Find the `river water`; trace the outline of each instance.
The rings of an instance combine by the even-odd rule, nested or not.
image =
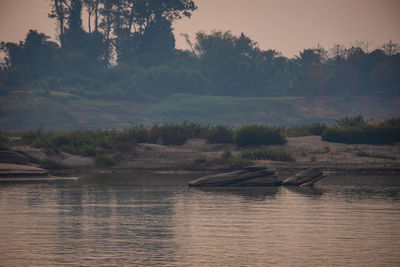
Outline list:
[[[400,177],[377,175],[356,176],[335,174],[317,183],[316,187],[307,189],[275,187],[267,188],[203,189],[188,188],[186,184],[192,177],[173,174],[160,174],[126,173],[122,174],[99,173],[83,176],[77,181],[65,181],[41,183],[0,184],[0,266],[52,266],[61,265],[84,266],[252,266],[400,266]]]

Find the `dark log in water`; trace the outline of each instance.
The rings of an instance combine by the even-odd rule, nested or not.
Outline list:
[[[286,186],[298,186],[303,187],[312,186],[318,181],[326,177],[326,176],[322,171],[320,168],[310,168],[295,175],[287,178],[282,181],[281,185]]]
[[[303,186],[311,186],[316,182],[325,177],[320,168],[312,168],[287,178],[282,181],[278,178],[275,170],[269,170],[268,167],[263,165],[264,166],[253,166],[245,168],[242,170],[235,171],[205,176],[189,182],[189,187],[222,187],[245,186]]]

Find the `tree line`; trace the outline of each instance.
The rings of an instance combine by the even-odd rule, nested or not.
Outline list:
[[[305,49],[293,58],[288,58],[275,50],[261,50],[256,41],[243,34],[237,36],[229,32],[213,31],[209,33],[198,32],[192,41],[188,35],[184,35],[189,49],[185,50],[176,49],[172,26],[174,21],[190,16],[197,8],[193,0],[50,0],[51,10],[49,16],[57,24],[58,43],[50,40],[47,35],[31,29],[24,40],[18,43],[1,42],[0,48],[6,55],[5,60],[0,69],[0,93],[4,95],[14,91],[26,90],[50,96],[52,91],[61,91],[85,97],[98,98],[130,99],[136,101],[157,101],[175,93],[180,93],[248,97],[279,96],[390,96],[400,95],[400,46],[391,41],[370,52],[362,42],[349,47],[335,45],[329,49],[318,47]],[[87,27],[83,27],[82,18],[87,18]]]

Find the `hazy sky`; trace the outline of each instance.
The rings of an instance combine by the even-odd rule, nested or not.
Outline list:
[[[243,32],[254,40],[258,42],[262,49],[275,49],[290,57],[297,55],[299,51],[305,48],[316,47],[318,43],[327,49],[335,43],[349,45],[357,41],[368,41],[371,49],[391,40],[400,44],[400,0],[199,0],[195,1],[199,8],[193,14],[192,19],[184,19],[174,24],[178,48],[187,48],[180,33],[187,33],[193,37],[197,31],[209,31],[214,29],[223,31],[230,30],[237,35]],[[47,18],[49,0],[0,0],[0,40],[9,41],[23,40],[29,29],[36,29],[55,38],[55,22]]]

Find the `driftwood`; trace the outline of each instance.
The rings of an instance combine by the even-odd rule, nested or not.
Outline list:
[[[312,186],[318,181],[326,177],[326,175],[322,172],[320,168],[311,168],[292,176],[291,176],[283,180],[281,183],[282,186],[298,186],[303,187]]]
[[[311,186],[316,182],[325,177],[325,176],[321,170],[317,168],[312,168],[287,178],[282,181],[278,178],[275,170],[270,170],[267,166],[263,165],[264,166],[253,166],[247,167],[242,170],[235,171],[205,176],[189,182],[189,187],[223,187],[246,186],[282,186]]]

